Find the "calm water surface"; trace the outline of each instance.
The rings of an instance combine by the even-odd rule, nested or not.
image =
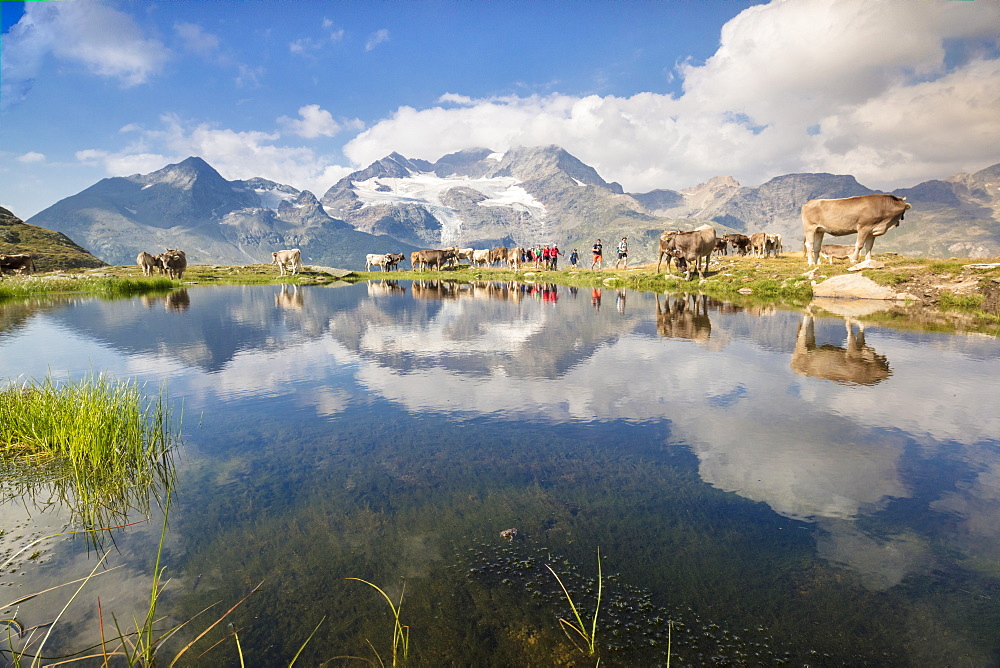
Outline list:
[[[604,577],[598,636],[602,666],[665,664],[668,620],[673,620],[672,665],[998,665],[1000,656],[1000,346],[994,338],[851,326],[843,319],[775,309],[747,310],[701,298],[531,285],[399,282],[337,287],[204,287],[155,298],[109,301],[81,296],[0,306],[0,378],[84,375],[95,370],[165,386],[183,414],[185,446],[180,454],[165,557],[170,579],[160,612],[184,620],[215,602],[198,631],[263,582],[211,640],[236,629],[251,664],[285,665],[325,617],[300,660],[310,666],[342,656],[374,657],[367,640],[388,660],[391,622],[384,599],[353,577],[370,580],[397,599],[405,582],[402,622],[411,626],[411,660],[420,665],[553,665],[581,659],[557,622],[571,614],[545,564],[552,564],[588,614],[595,607],[598,548]],[[96,605],[128,618],[147,596],[160,525],[154,520],[117,533],[107,563],[121,568],[94,579],[56,627],[52,648],[82,647],[99,639]],[[40,557],[0,576],[0,603],[89,573],[99,557],[82,539],[48,541]],[[68,509],[12,481],[0,506],[0,555],[67,524]],[[15,613],[28,626],[52,619],[71,594],[56,592],[25,603]],[[208,654],[213,665],[239,664],[231,639]]]

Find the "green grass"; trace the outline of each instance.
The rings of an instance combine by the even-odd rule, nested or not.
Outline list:
[[[394,668],[404,664],[408,660],[410,627],[402,625],[400,621],[401,608],[405,591],[405,582],[401,590],[398,603],[394,603],[384,590],[371,582],[358,578],[351,577],[346,579],[361,582],[375,589],[386,601],[390,607],[393,617],[393,626],[391,646],[391,664]],[[368,641],[369,645],[374,653],[379,665],[385,666],[385,663],[373,645]]]
[[[985,296],[980,294],[958,295],[948,292],[942,292],[939,298],[938,307],[944,310],[953,310],[974,312],[981,309],[985,301]]]
[[[599,548],[597,552],[598,567],[596,602],[589,630],[579,610],[566,587],[551,565],[546,564],[546,568],[553,574],[561,588],[575,618],[575,623],[563,618],[559,618],[560,625],[570,640],[578,649],[590,656],[594,656],[597,650],[597,627],[603,587],[602,568]],[[582,639],[584,643],[583,647],[577,644],[576,639],[568,631],[572,631]]]
[[[116,380],[104,375],[93,375],[80,380],[58,383],[51,378],[13,382],[0,391],[0,459],[8,464],[3,468],[40,468],[54,474],[50,480],[28,480],[26,485],[51,483],[86,528],[120,523],[131,509],[148,507],[150,491],[166,491],[173,473],[172,454],[180,439],[180,421],[173,419],[163,388],[150,398],[136,382]]]
[[[41,294],[49,294],[71,292],[87,292],[98,293],[111,297],[121,297],[147,293],[169,291],[178,284],[164,277],[142,278],[123,278],[108,276],[93,277],[84,275],[53,275],[36,277],[9,277],[0,282],[0,301],[28,297]]]

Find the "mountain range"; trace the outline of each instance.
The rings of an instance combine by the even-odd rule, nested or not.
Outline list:
[[[665,229],[690,229],[707,222],[724,231],[782,233],[786,249],[797,249],[801,241],[800,207],[809,199],[846,197],[874,193],[850,175],[794,174],[779,176],[759,186],[743,186],[725,175],[683,190],[660,189],[645,193],[626,193],[619,184],[605,181],[596,171],[558,146],[513,148],[503,154],[480,147],[449,154],[432,163],[393,153],[339,180],[318,199],[313,193],[261,178],[228,181],[200,157],[192,157],[148,174],[105,179],[31,217],[26,223],[63,233],[109,264],[130,264],[140,250],[184,249],[193,263],[253,263],[269,261],[272,250],[299,247],[306,263],[360,269],[367,253],[408,252],[419,248],[508,246],[553,243],[586,251],[599,236],[609,246],[628,235],[632,261],[654,260],[658,235]],[[901,227],[879,240],[875,250],[930,256],[994,257],[1000,254],[1000,168],[999,164],[972,174],[963,173],[896,191],[913,205]]]

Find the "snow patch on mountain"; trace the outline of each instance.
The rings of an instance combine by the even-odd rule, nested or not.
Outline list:
[[[376,177],[362,181],[352,181],[352,187],[363,208],[383,204],[413,203],[423,206],[441,223],[442,245],[447,247],[460,237],[463,221],[458,212],[442,203],[441,198],[444,193],[456,187],[469,188],[482,194],[486,199],[479,202],[479,206],[504,206],[531,212],[534,217],[542,218],[545,214],[545,206],[520,186],[518,179],[512,177],[476,178],[465,176],[440,177],[431,172],[420,172],[404,178]]]
[[[296,194],[276,189],[266,189],[258,188],[253,190],[258,196],[263,207],[277,211],[280,204],[285,201],[291,201],[296,199]]]

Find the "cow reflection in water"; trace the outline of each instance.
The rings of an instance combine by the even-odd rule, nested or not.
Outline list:
[[[395,280],[377,280],[367,282],[368,295],[373,297],[376,296],[388,296],[396,294],[405,294],[406,288],[399,285],[399,282]]]
[[[665,302],[661,307],[660,295],[656,293],[657,323],[657,329],[661,336],[686,339],[702,342],[707,341],[711,334],[711,322],[708,315],[709,299],[706,295],[698,295],[664,296]]]
[[[153,297],[147,295],[140,297],[141,303],[148,308],[152,308],[162,300],[166,311],[186,311],[190,306],[190,297],[187,289],[181,288],[170,292],[164,297]]]
[[[304,301],[304,292],[299,290],[297,285],[282,284],[281,289],[275,296],[275,306],[278,308],[299,310],[303,307]]]
[[[460,296],[463,291],[467,290],[467,286],[447,281],[429,280],[422,280],[418,281],[413,281],[411,289],[414,298],[431,300],[456,299]]]
[[[827,344],[816,346],[814,315],[806,312],[799,326],[796,343],[791,362],[791,369],[799,375],[825,378],[839,383],[865,385],[873,385],[887,378],[891,373],[887,359],[865,343],[863,323],[849,318],[845,320],[847,339],[846,346]],[[858,334],[854,333],[854,324],[858,325]]]

